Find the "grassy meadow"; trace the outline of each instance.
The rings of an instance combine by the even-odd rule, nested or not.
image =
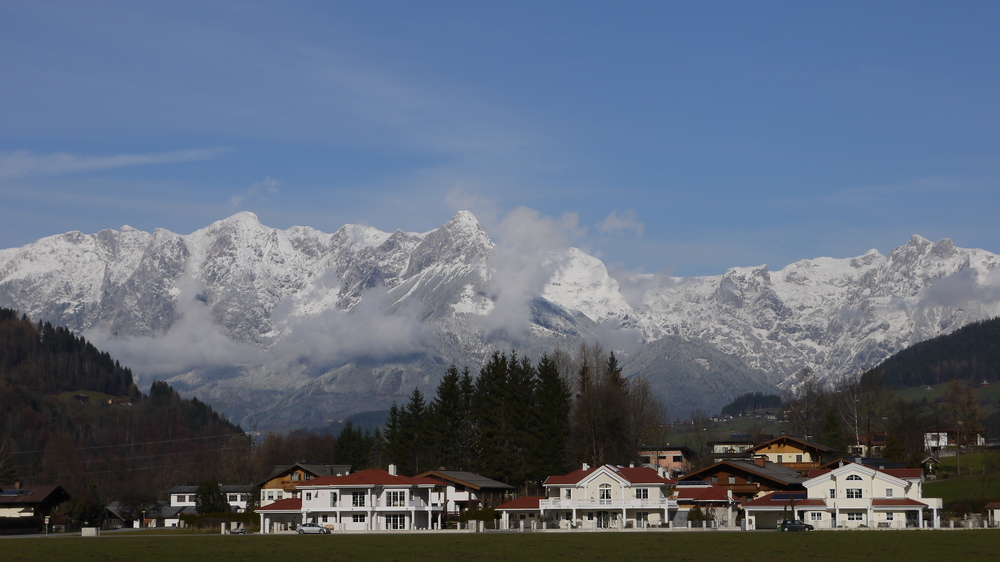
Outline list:
[[[526,533],[444,534],[416,533],[310,536],[139,535],[131,532],[92,538],[21,538],[0,540],[0,558],[7,562],[146,561],[210,560],[216,562],[258,560],[290,560],[335,561],[347,560],[410,561],[466,560],[479,561],[504,560],[678,560],[778,561],[783,560],[870,560],[882,562],[897,560],[994,560],[1000,537],[999,530],[975,530],[967,531],[854,531],[798,533],[756,532],[652,532]]]

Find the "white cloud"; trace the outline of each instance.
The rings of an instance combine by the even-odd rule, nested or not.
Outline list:
[[[262,181],[255,183],[247,190],[241,194],[232,196],[228,202],[228,206],[233,207],[238,207],[245,201],[249,199],[259,202],[267,202],[270,195],[276,194],[280,191],[279,187],[283,187],[283,183],[269,176]]]
[[[526,334],[531,327],[531,301],[540,294],[558,266],[553,256],[569,247],[569,240],[586,235],[586,228],[579,226],[578,216],[574,213],[566,213],[559,219],[543,216],[537,211],[523,207],[519,207],[504,217],[497,226],[496,233],[497,244],[491,256],[489,265],[491,272],[490,289],[494,296],[494,306],[488,314],[477,319],[486,329],[506,331],[508,335],[515,338]]]
[[[178,294],[175,310],[179,317],[164,335],[156,336],[133,336],[115,337],[105,330],[90,330],[86,335],[96,346],[107,351],[126,365],[130,366],[138,378],[144,379],[151,376],[167,376],[187,372],[193,369],[263,364],[266,360],[265,354],[250,345],[238,343],[229,338],[215,322],[210,308],[201,297],[205,288],[203,284],[189,275],[179,277],[177,284]]]
[[[145,165],[186,162],[214,159],[230,149],[218,147],[217,148],[184,150],[149,154],[122,154],[107,156],[99,156],[64,153],[38,154],[22,150],[4,153],[0,153],[0,178],[10,179],[34,176],[49,176]]]
[[[628,231],[632,231],[637,238],[642,236],[645,227],[643,223],[639,221],[637,216],[634,210],[630,209],[623,211],[620,217],[615,210],[599,224],[599,232],[603,234],[613,233],[611,234],[623,235]]]
[[[360,302],[349,311],[331,305],[330,299],[339,289],[339,281],[332,270],[319,277],[310,290],[281,302],[271,313],[272,323],[277,330],[283,333],[282,340],[271,349],[274,359],[289,361],[304,361],[315,367],[324,368],[336,367],[354,360],[367,359],[382,361],[422,352],[430,346],[429,342],[433,336],[433,329],[421,323],[421,306],[418,302],[390,310],[387,290],[381,287],[369,289]]]

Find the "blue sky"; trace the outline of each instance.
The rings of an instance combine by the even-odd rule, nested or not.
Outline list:
[[[130,226],[187,233],[241,210],[252,210],[268,226],[308,225],[331,233],[345,223],[366,223],[385,230],[425,231],[441,225],[459,208],[471,209],[491,231],[517,207],[527,207],[566,226],[565,238],[618,268],[688,275],[722,274],[727,267],[766,264],[775,269],[802,258],[856,256],[873,247],[886,253],[915,234],[999,252],[1000,152],[1000,2],[248,2],[0,2],[0,247],[19,246],[49,234]]]

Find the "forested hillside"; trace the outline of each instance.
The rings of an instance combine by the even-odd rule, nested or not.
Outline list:
[[[884,384],[892,388],[899,388],[946,383],[952,380],[963,380],[976,383],[984,381],[992,383],[1000,379],[1000,317],[989,320],[973,323],[963,327],[950,334],[934,338],[914,345],[897,353],[872,370],[871,374],[879,376]]]
[[[145,396],[134,386],[131,371],[68,330],[45,323],[36,323],[10,309],[0,309],[0,482],[58,483],[73,494],[95,484],[106,499],[117,499],[126,495],[154,496],[171,485],[192,483],[219,470],[220,452],[229,439],[243,432],[202,402],[182,399],[167,383],[156,382]]]

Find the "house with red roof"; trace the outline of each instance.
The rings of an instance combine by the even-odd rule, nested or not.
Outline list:
[[[430,478],[410,477],[398,474],[395,465],[390,465],[389,470],[371,469],[344,475],[314,478],[297,486],[299,507],[296,524],[311,522],[334,530],[355,531],[380,530],[402,530],[440,528],[441,522],[442,506],[432,500],[434,490],[440,483]],[[286,499],[258,509],[263,530],[274,530],[274,523],[295,515],[295,504]]]
[[[877,469],[857,463],[849,463],[834,469],[812,469],[803,483],[806,492],[774,492],[747,502],[743,506],[749,524],[756,528],[777,528],[783,518],[801,519],[817,528],[890,528],[895,529],[925,527],[923,512],[929,512],[932,528],[940,527],[940,513],[943,503],[940,498],[926,498],[922,496],[923,474],[922,469]]]
[[[567,474],[548,477],[543,484],[547,496],[538,500],[537,516],[540,521],[553,527],[594,529],[656,526],[665,525],[670,518],[670,510],[677,511],[677,503],[671,496],[673,481],[665,477],[662,472],[646,467],[627,467],[607,465],[592,468],[583,463],[582,468]],[[502,528],[512,527],[513,516],[520,518],[521,514],[529,518],[531,510],[525,511],[523,505],[512,506],[509,501],[496,509],[501,512]]]
[[[707,481],[677,481],[675,491],[675,498],[678,505],[678,511],[672,520],[673,526],[687,526],[687,521],[692,520],[690,514],[696,508],[703,516],[705,521],[711,521],[721,527],[729,527],[735,524],[734,509],[738,506],[738,502],[734,497],[731,490]]]

